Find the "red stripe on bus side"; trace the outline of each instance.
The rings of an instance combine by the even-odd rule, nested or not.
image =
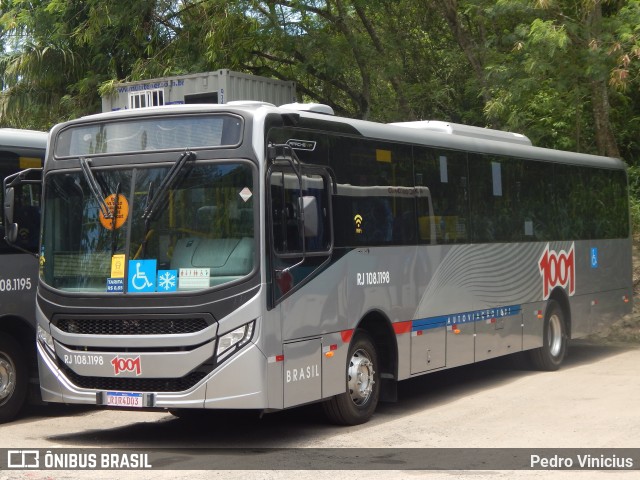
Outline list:
[[[393,328],[396,335],[404,334],[406,333],[410,333],[411,331],[412,325],[412,321],[410,320],[408,321],[393,323]]]
[[[342,339],[344,343],[349,343],[353,335],[353,330],[345,330],[340,332],[341,334]]]

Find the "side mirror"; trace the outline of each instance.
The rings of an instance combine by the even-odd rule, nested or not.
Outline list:
[[[14,205],[15,191],[14,187],[9,187],[5,189],[4,204],[5,226],[5,240],[10,244],[15,244],[18,236],[18,225],[14,221]]]
[[[305,237],[314,237],[318,235],[318,213],[316,196],[304,196],[300,199],[304,216],[304,233]]]
[[[10,223],[12,224],[7,224],[5,228],[5,239],[9,245],[15,245],[18,238],[18,230],[19,232],[18,224],[14,223]]]
[[[9,187],[5,189],[4,204],[4,212],[6,223],[7,225],[13,223],[14,213],[14,203],[15,191],[14,187]]]

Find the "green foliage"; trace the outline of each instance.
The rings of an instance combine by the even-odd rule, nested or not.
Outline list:
[[[134,65],[165,46],[170,39],[168,23],[159,17],[168,2],[145,0],[127,3],[116,0],[89,0],[82,2],[69,2],[65,0],[39,1],[14,0],[3,2],[0,24],[7,37],[12,38],[11,43],[0,56],[3,89],[0,98],[1,115],[0,124],[21,127],[48,128],[54,123],[81,115],[100,111],[99,84],[114,78],[123,79],[130,75]]]
[[[397,1],[331,0],[326,1],[276,0],[141,0],[133,3],[114,0],[88,0],[84,2],[12,0],[3,3],[1,27],[16,40],[0,60],[4,89],[1,100],[2,112],[1,123],[17,125],[25,118],[34,118],[42,128],[59,121],[100,110],[100,94],[110,90],[116,82],[226,68],[296,81],[301,99],[328,103],[340,114],[383,121],[437,118],[482,123],[482,108],[475,79],[469,78],[465,60],[442,17],[438,15],[434,5],[408,0]]]
[[[633,228],[634,236],[640,235],[640,166],[632,166],[628,168],[629,188],[629,199],[631,216],[631,220]]]
[[[487,67],[488,76],[497,83],[492,98],[485,104],[485,112],[489,118],[496,118],[509,129],[518,129],[528,134],[537,145],[623,157],[634,164],[639,153],[636,144],[636,131],[627,122],[637,116],[635,108],[638,90],[637,60],[640,56],[640,49],[637,39],[640,21],[640,1],[611,1],[593,2],[512,0],[498,3],[491,11],[502,16],[505,8],[518,9],[518,14],[512,16],[514,24],[510,30],[516,35],[510,49],[496,49]]]

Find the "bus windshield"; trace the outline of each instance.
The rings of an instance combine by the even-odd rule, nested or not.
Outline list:
[[[254,216],[254,172],[249,162],[236,161],[220,163],[188,162],[178,173],[178,177],[166,188],[159,188],[174,165],[109,169],[92,167],[89,175],[95,179],[99,193],[90,187],[86,172],[81,171],[50,174],[45,181],[45,197],[47,205],[43,221],[43,240],[41,250],[41,279],[55,289],[80,292],[127,293],[179,292],[213,288],[239,279],[251,273],[255,266]],[[147,208],[151,201],[155,205],[151,214]]]

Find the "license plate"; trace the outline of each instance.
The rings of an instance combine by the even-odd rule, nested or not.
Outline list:
[[[106,392],[106,406],[123,407],[141,408],[144,406],[143,397],[143,393],[117,392]]]

